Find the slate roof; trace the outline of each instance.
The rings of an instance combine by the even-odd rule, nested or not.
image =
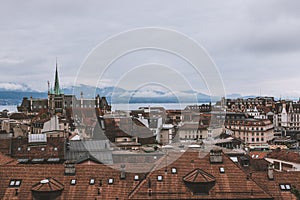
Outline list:
[[[112,157],[112,153],[109,149],[110,145],[108,140],[81,140],[79,141],[69,141],[70,146],[69,147],[65,152],[65,159],[68,160],[73,160],[77,161],[84,160],[84,159],[92,157],[98,160],[98,162],[104,163],[107,164],[112,164],[113,160]]]

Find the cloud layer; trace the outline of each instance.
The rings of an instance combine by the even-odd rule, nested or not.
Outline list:
[[[122,1],[75,1],[71,0],[59,1],[37,1],[29,0],[16,3],[7,1],[1,3],[0,12],[0,61],[1,77],[0,82],[4,83],[15,82],[26,83],[32,88],[38,90],[47,90],[47,80],[53,81],[55,58],[58,57],[58,61],[62,86],[72,85],[78,69],[90,51],[99,43],[112,35],[132,28],[153,26],[170,28],[184,33],[191,37],[204,46],[218,66],[228,93],[236,92],[245,95],[252,94],[273,95],[285,97],[300,95],[299,65],[300,61],[300,2],[295,0],[282,1],[278,0],[268,0],[264,1],[254,0],[238,1],[234,0],[222,1],[185,1],[173,0],[161,1],[157,0],[149,1],[138,0]],[[136,64],[130,58],[120,63],[115,68],[103,81],[107,85],[116,83],[121,75],[118,68],[125,65],[130,66]],[[187,70],[188,66],[175,58],[167,57],[170,64],[182,66],[182,73],[196,85],[198,80],[194,80],[192,71]],[[144,53],[135,58],[140,59],[140,63],[147,62],[150,56],[155,60],[162,60],[162,55]],[[205,84],[200,83],[197,89],[206,91]]]

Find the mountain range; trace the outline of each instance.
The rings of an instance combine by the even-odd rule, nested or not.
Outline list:
[[[177,102],[186,103],[196,103],[215,102],[220,98],[210,96],[206,94],[194,90],[178,91],[167,91],[156,88],[147,88],[139,90],[126,90],[122,88],[116,87],[110,87],[98,88],[90,86],[84,85],[79,85],[65,88],[64,91],[65,94],[75,94],[79,98],[83,94],[84,98],[88,99],[93,98],[98,94],[101,96],[105,96],[110,103],[179,103]],[[9,88],[8,85],[0,85],[0,105],[19,105],[24,97],[43,98],[47,98],[47,92],[39,92],[32,89],[25,85],[10,83]],[[226,96],[229,98],[243,98],[243,96],[239,94],[231,94]],[[253,96],[246,96],[249,97],[255,97]]]

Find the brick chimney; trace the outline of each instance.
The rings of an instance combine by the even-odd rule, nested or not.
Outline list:
[[[273,172],[274,174],[273,164],[269,164],[268,169],[268,179],[270,180],[274,180],[274,176]]]
[[[218,149],[216,150],[211,150],[210,153],[210,163],[223,163],[222,152],[223,151]]]
[[[68,176],[74,176],[76,173],[75,166],[75,162],[73,161],[69,161],[69,160],[65,162],[65,175]]]
[[[122,164],[121,166],[121,170],[120,179],[125,179],[126,177],[125,166],[126,168],[125,164]]]

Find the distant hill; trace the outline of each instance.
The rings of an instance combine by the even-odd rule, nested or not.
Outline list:
[[[0,91],[0,105],[19,105],[22,101],[23,97],[28,97],[29,99],[32,95],[33,98],[47,98],[47,93],[43,92],[33,92],[15,91]]]
[[[94,98],[98,94],[102,97],[106,97],[109,103],[179,103],[177,102],[185,103],[195,103],[196,100],[198,104],[199,103],[210,102],[214,102],[220,99],[216,97],[210,97],[209,95],[192,90],[182,91],[164,91],[157,89],[147,88],[149,89],[135,91],[133,90],[127,90],[117,87],[112,87],[96,88],[91,86],[85,85],[80,85],[69,87],[64,89],[64,94],[75,94],[79,99],[82,91],[84,98],[89,99]],[[11,83],[5,88],[0,88],[0,105],[19,105],[22,101],[23,97],[43,98],[47,98],[47,92],[40,92],[34,91],[25,85],[15,85]],[[256,97],[254,96],[243,96],[239,94],[230,94],[225,97],[228,98],[245,98]],[[9,91],[8,86],[12,87],[12,89],[16,88],[16,90]],[[27,90],[29,91],[22,91]]]

